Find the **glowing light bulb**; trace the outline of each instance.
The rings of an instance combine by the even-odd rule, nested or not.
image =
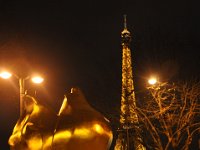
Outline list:
[[[157,79],[156,78],[152,78],[148,80],[148,83],[152,85],[156,84],[157,83]]]
[[[0,75],[1,78],[6,79],[10,78],[12,75],[11,73],[7,72],[1,72]]]
[[[42,77],[38,76],[34,77],[33,76],[32,80],[34,83],[39,84],[43,82],[44,80]]]

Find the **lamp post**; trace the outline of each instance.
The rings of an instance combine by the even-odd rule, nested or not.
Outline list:
[[[18,75],[14,75],[18,80],[19,84],[20,100],[20,116],[22,116],[24,108],[24,104],[25,88],[25,81],[29,79],[30,79],[30,76],[25,77],[25,78],[17,76]],[[44,79],[42,77],[38,76],[35,76],[31,78],[33,80],[31,81],[35,83],[38,84],[42,83]],[[4,79],[9,79],[12,75],[11,73],[4,71],[2,72],[0,72],[0,77]]]

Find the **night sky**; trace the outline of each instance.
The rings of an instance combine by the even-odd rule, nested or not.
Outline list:
[[[131,45],[134,77],[136,92],[144,89],[147,79],[150,75],[155,74],[163,81],[171,81],[195,79],[200,77],[200,53],[200,11],[197,3],[186,1],[160,1],[156,0],[152,1],[144,0],[116,1],[112,0],[84,1],[35,1],[31,0],[27,1],[6,1],[0,1],[0,68],[8,68],[17,74],[26,75],[30,75],[34,72],[39,72],[44,76],[45,82],[39,86],[34,86],[27,81],[26,88],[32,92],[36,89],[41,101],[58,111],[63,99],[63,95],[67,92],[74,86],[79,87],[84,93],[90,104],[99,111],[114,122],[117,122],[114,116],[118,113],[120,105],[121,83],[121,55],[120,34],[123,28],[123,15],[127,14],[128,29],[132,34],[132,41]],[[0,80],[0,149],[9,149],[7,142],[9,136],[19,116],[19,94],[17,81],[13,78],[8,81]]]

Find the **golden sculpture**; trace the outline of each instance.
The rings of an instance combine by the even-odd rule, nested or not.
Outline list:
[[[12,134],[9,140],[10,149],[13,150],[108,150],[111,144],[113,136],[111,129],[109,125],[109,121],[102,115],[91,107],[87,102],[84,96],[80,90],[76,88],[73,88],[70,93],[66,95],[63,101],[62,105],[58,114],[54,113],[54,111],[49,108],[38,103],[37,100],[30,96],[26,95],[24,103],[25,108],[23,116],[20,118],[15,126]]]

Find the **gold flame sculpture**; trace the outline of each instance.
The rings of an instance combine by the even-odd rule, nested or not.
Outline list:
[[[111,128],[107,119],[88,104],[82,92],[77,88],[73,88],[70,93],[66,95],[61,106],[60,110],[57,115],[52,109],[40,104],[35,98],[27,95],[24,102],[25,110],[23,116],[19,118],[8,141],[11,150],[108,150],[111,144],[113,136]]]

